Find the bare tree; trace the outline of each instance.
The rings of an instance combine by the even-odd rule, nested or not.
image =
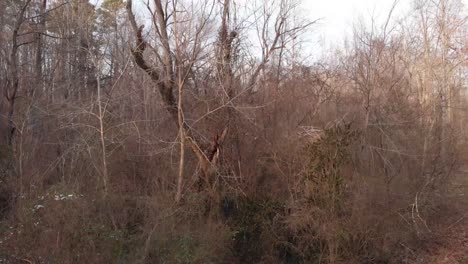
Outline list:
[[[29,43],[23,43],[19,42],[18,38],[20,33],[21,26],[25,20],[25,13],[28,7],[32,0],[26,0],[20,7],[20,9],[16,15],[16,20],[13,27],[11,39],[12,43],[9,58],[9,76],[7,79],[6,87],[4,89],[4,95],[8,103],[8,109],[7,118],[8,122],[7,135],[7,144],[12,146],[16,129],[13,117],[15,110],[15,103],[18,97],[18,93],[20,88],[19,79],[18,51],[19,47]]]

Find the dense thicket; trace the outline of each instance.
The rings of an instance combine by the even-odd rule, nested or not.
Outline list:
[[[468,258],[452,235],[467,229],[464,196],[468,190],[459,173],[466,134],[467,106],[467,40],[466,9],[459,0],[413,1],[409,14],[399,17],[390,10],[382,23],[356,23],[352,37],[341,47],[316,59],[304,56],[308,39],[319,21],[303,17],[295,0],[263,0],[246,3],[233,0],[213,1],[160,0],[140,1],[105,0],[95,6],[84,0],[6,0],[0,2],[0,135],[0,260],[10,263],[444,263],[436,253],[448,249],[455,264]]]

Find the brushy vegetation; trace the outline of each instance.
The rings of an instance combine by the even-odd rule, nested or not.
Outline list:
[[[16,197],[16,209],[1,226],[3,238],[1,248],[11,260],[26,256],[28,260],[40,263],[230,263],[337,263],[398,263],[416,261],[406,249],[412,248],[416,250],[427,237],[422,237],[413,229],[400,230],[404,224],[401,217],[391,216],[360,197],[353,183],[352,174],[346,172],[352,162],[352,150],[359,147],[358,143],[363,135],[349,123],[336,125],[325,129],[319,139],[314,139],[305,145],[300,155],[307,157],[306,165],[297,178],[296,189],[292,197],[276,197],[270,193],[257,194],[252,196],[237,195],[220,189],[220,198],[217,203],[209,199],[203,191],[198,191],[186,196],[181,204],[175,204],[170,197],[161,196],[138,198],[120,195],[92,196],[94,192],[78,192],[65,185],[54,185],[37,197]],[[442,202],[435,206],[443,206]]]
[[[295,264],[408,264],[439,263],[462,264],[468,260],[465,248],[468,230],[466,194],[467,135],[466,54],[466,20],[460,0],[415,1],[405,19],[395,19],[391,9],[384,24],[358,25],[344,46],[313,61],[303,54],[302,45],[317,23],[300,15],[300,6],[293,1],[253,1],[244,7],[236,1],[151,1],[146,11],[137,1],[106,0],[96,7],[85,1],[0,0],[0,135],[0,263],[16,263],[217,264],[272,263]],[[260,36],[256,45],[250,37]]]

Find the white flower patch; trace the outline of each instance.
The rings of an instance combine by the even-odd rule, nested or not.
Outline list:
[[[68,200],[72,200],[77,199],[81,197],[83,197],[83,196],[81,193],[80,195],[74,194],[57,194],[54,196],[54,200],[59,201]]]

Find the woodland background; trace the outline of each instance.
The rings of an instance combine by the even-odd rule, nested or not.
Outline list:
[[[344,45],[313,60],[303,51],[310,48],[306,40],[320,21],[300,15],[298,2],[293,0],[223,1],[156,0],[134,3],[130,0],[106,0],[97,7],[84,0],[1,0],[0,7],[0,257],[2,263],[468,263],[468,212],[467,83],[468,34],[466,9],[460,0],[412,1],[412,11],[400,19],[393,19],[392,9],[384,23],[357,21]]]

